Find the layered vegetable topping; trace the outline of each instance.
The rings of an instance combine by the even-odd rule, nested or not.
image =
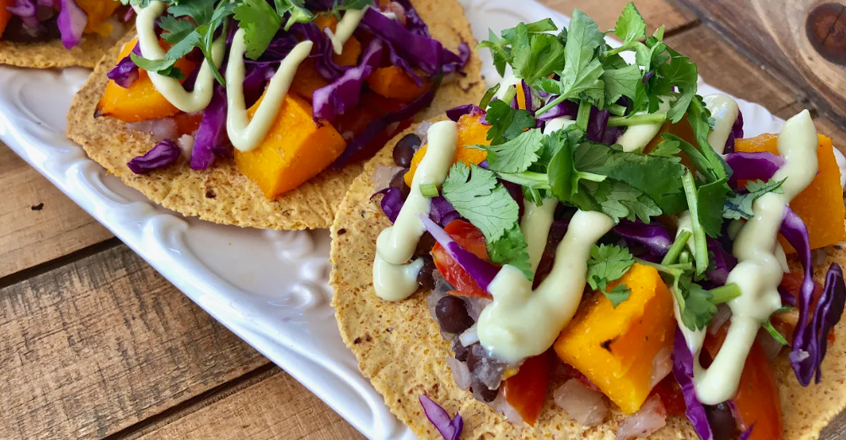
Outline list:
[[[256,183],[270,200],[301,185],[329,166],[338,167],[371,154],[397,132],[407,127],[412,117],[432,102],[435,92],[446,76],[460,74],[471,53],[464,43],[456,55],[430,36],[428,29],[408,0],[284,1],[275,0],[161,1],[131,0],[137,19],[138,37],[125,44],[99,104],[97,116],[113,117],[129,123],[131,128],[152,133],[160,142],[178,145],[193,170],[207,170],[218,159],[232,156],[239,171]],[[162,160],[133,159],[132,172],[143,173],[176,164],[180,156],[155,154],[161,144],[149,153]]]
[[[422,126],[394,146],[395,168],[377,168],[375,179],[381,207],[393,224],[379,235],[373,273],[375,293],[386,300],[401,300],[424,288],[431,313],[455,353],[449,361],[457,384],[517,423],[536,423],[546,394],[552,392],[557,405],[585,427],[603,423],[612,404],[628,417],[620,424],[617,439],[645,436],[665,425],[665,416],[686,414],[701,439],[781,439],[783,427],[778,390],[769,361],[785,348],[801,385],[819,382],[829,333],[844,312],[844,280],[839,264],[832,264],[822,287],[813,281],[813,263],[846,237],[843,187],[831,140],[818,134],[807,110],[788,120],[780,134],[746,138],[738,104],[726,95],[698,96],[696,64],[664,43],[662,27],[650,35],[634,4],[628,4],[612,32],[623,43],[609,45],[594,21],[576,9],[568,29],[559,29],[549,20],[520,24],[480,44],[491,51],[502,80],[480,103],[451,110],[448,121]]]
[[[10,41],[25,43],[43,42],[60,38],[66,48],[70,49],[80,44],[85,33],[94,33],[106,38],[111,34],[115,24],[126,21],[119,10],[121,3],[117,0],[1,0],[0,5],[0,39]]]

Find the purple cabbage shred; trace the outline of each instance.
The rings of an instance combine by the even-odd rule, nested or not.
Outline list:
[[[393,187],[389,187],[383,189],[371,196],[371,200],[378,195],[383,195],[380,205],[383,212],[393,224],[395,222],[404,204],[404,201],[402,195],[402,191]]]
[[[366,80],[377,66],[383,51],[383,43],[377,39],[373,39],[364,52],[360,65],[345,72],[340,78],[328,85],[316,90],[313,94],[313,111],[314,118],[331,122],[338,116],[355,107],[359,102],[362,88]]]
[[[744,137],[743,125],[744,125],[742,112],[738,111],[738,117],[733,125],[725,146],[724,149],[724,154],[729,154],[734,152],[735,148],[736,140]]]
[[[472,116],[486,115],[486,111],[474,104],[468,104],[455,107],[446,111],[446,114],[449,119],[457,123],[461,116],[468,115],[468,114]]]
[[[726,155],[725,160],[733,172],[730,178],[729,183],[732,187],[736,187],[739,180],[769,180],[784,164],[784,158],[769,152],[735,152]]]
[[[460,218],[460,214],[455,209],[443,196],[438,196],[431,199],[431,208],[430,215],[433,221],[445,228],[451,222]]]
[[[646,224],[639,220],[634,222],[627,220],[621,220],[619,224],[614,228],[613,232],[617,235],[625,239],[630,245],[635,244],[639,244],[645,247],[649,254],[644,256],[648,261],[659,262],[666,254],[673,242],[666,228],[660,223],[656,221]]]
[[[228,140],[226,129],[227,101],[225,87],[216,84],[212,98],[209,104],[203,112],[202,119],[196,134],[190,162],[190,167],[195,170],[207,170],[216,160],[215,150],[222,148],[222,144]]]
[[[419,397],[419,401],[428,419],[438,431],[445,440],[458,440],[463,429],[463,419],[457,412],[455,417],[451,419],[448,413],[439,405],[427,396],[422,393]]]
[[[134,158],[126,164],[134,174],[145,174],[154,170],[167,167],[175,163],[182,152],[181,148],[169,139],[165,139],[145,154]]]
[[[107,77],[115,82],[119,86],[123,88],[128,88],[139,78],[139,68],[132,60],[130,55],[125,56],[127,57],[122,58],[112,70],[107,73]],[[134,48],[131,52],[141,57],[140,45],[137,42]]]
[[[450,237],[451,236],[427,216],[420,213],[420,217],[423,222],[426,229],[446,251],[470,276],[483,290],[487,291],[487,288],[499,271],[499,268],[481,259],[472,253],[464,249]]]
[[[683,334],[681,329],[677,329],[675,337],[673,355],[673,372],[675,377],[681,388],[687,408],[685,414],[690,421],[699,437],[703,440],[713,440],[713,433],[707,418],[706,410],[696,396],[695,387],[693,380],[694,374],[694,364],[693,355],[688,348]]]
[[[68,49],[75,47],[81,42],[83,32],[87,24],[88,18],[87,14],[78,6],[74,0],[59,0],[59,13],[57,22],[63,45]]]

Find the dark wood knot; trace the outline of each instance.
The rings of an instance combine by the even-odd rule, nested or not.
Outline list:
[[[827,60],[840,65],[846,65],[846,5],[839,3],[826,3],[816,6],[810,13],[806,22],[806,31],[808,39],[817,52]]]

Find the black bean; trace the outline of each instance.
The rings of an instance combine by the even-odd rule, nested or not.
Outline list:
[[[474,321],[468,314],[464,300],[455,296],[448,295],[440,299],[435,308],[436,316],[442,330],[448,333],[458,334],[463,332],[473,325]]]
[[[45,42],[60,38],[61,35],[58,29],[57,20],[52,7],[39,6],[37,10],[37,16],[41,22],[41,28],[35,29],[25,27],[22,20],[18,17],[13,15],[9,21],[2,35],[3,39],[6,40],[21,43],[36,43]]]
[[[471,386],[473,393],[476,398],[485,402],[491,402],[496,399],[499,392],[499,389],[489,389],[487,386],[480,382],[473,382]]]
[[[716,405],[705,405],[707,418],[713,432],[714,440],[725,440],[736,437],[737,431],[737,423],[728,404],[724,402]]]
[[[423,258],[424,263],[423,267],[419,273],[417,279],[418,283],[422,289],[427,290],[432,290],[435,288],[435,284],[433,274],[435,267],[432,257],[429,255],[422,255],[421,258]]]
[[[431,252],[436,242],[430,233],[426,232],[421,237],[418,242],[418,244],[415,251],[415,255],[429,255]]]
[[[397,189],[401,190],[403,201],[407,198],[410,192],[409,186],[405,183],[404,176],[409,169],[402,169],[395,174],[390,182],[390,186]]]
[[[467,362],[470,350],[462,344],[459,338],[455,338],[453,342],[452,348],[455,354],[455,359],[461,362]]]
[[[415,134],[412,133],[405,136],[397,142],[393,150],[393,159],[396,165],[406,168],[410,167],[414,155],[416,151],[421,144],[421,138]]]

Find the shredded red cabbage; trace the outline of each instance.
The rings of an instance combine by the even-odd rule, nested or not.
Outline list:
[[[720,286],[724,285],[730,272],[737,264],[737,259],[731,253],[727,252],[719,241],[710,237],[706,237],[708,250],[713,256],[714,269],[707,270],[706,274],[709,280],[716,286]]]
[[[623,133],[622,127],[607,127],[607,123],[611,113],[607,110],[598,111],[596,107],[592,107],[586,135],[588,140],[612,146]]]
[[[746,440],[750,437],[755,426],[755,422],[751,425],[750,425],[748,429],[747,429],[740,435],[738,440]]]
[[[394,2],[402,6],[405,11],[406,21],[406,26],[409,30],[409,31],[418,35],[426,36],[430,35],[428,28],[424,21],[420,18],[415,9],[409,0],[394,0]]]
[[[315,60],[315,67],[319,74],[326,80],[331,82],[337,80],[348,68],[337,64],[334,60],[334,47],[328,36],[317,25],[313,23],[297,23],[292,26],[291,30],[293,34],[300,35],[314,43],[313,55],[310,58]],[[280,38],[290,38],[291,33]],[[284,55],[278,58],[280,62],[284,57]]]
[[[15,0],[14,5],[5,7],[7,11],[20,18],[25,28],[36,30],[42,28],[41,23],[37,16],[37,8],[35,2],[32,0]]]
[[[64,46],[68,49],[75,47],[81,42],[83,32],[87,24],[88,18],[87,14],[78,6],[74,0],[59,0],[59,13],[57,22],[61,35],[61,39]]]
[[[392,124],[410,119],[424,108],[428,107],[434,99],[437,90],[440,84],[440,80],[437,80],[430,89],[419,98],[409,104],[398,111],[376,119],[370,122],[362,132],[348,143],[344,151],[334,164],[333,168],[339,168],[346,164],[362,150],[381,133]]]
[[[681,329],[677,329],[674,342],[673,361],[673,372],[675,377],[681,388],[687,409],[685,413],[699,436],[703,440],[713,440],[713,433],[709,424],[705,408],[698,399],[695,392],[695,386],[693,382],[694,372],[694,366],[693,355],[688,348],[683,334]]]
[[[435,222],[444,227],[454,220],[459,219],[460,215],[450,203],[442,196],[438,196],[431,199],[431,205],[430,216]]]
[[[383,43],[377,39],[373,39],[363,53],[361,63],[357,67],[349,69],[337,80],[326,86],[316,90],[313,94],[313,118],[332,122],[336,116],[344,114],[347,110],[355,107],[359,103],[361,91],[365,81],[378,65],[383,51]]]
[[[744,137],[743,124],[743,119],[742,112],[738,111],[738,117],[733,126],[724,148],[724,154],[729,154],[734,152],[735,148],[736,140]]]
[[[808,386],[815,375],[818,384],[821,377],[820,366],[826,351],[826,338],[829,329],[839,321],[843,311],[844,297],[844,281],[839,265],[832,265],[828,272],[824,294],[819,300],[810,323],[809,312],[813,300],[814,282],[812,276],[813,265],[807,228],[801,218],[790,208],[786,206],[780,233],[797,251],[804,268],[804,277],[799,296],[799,315],[798,324],[793,334],[792,350],[789,354],[790,361],[799,382],[804,386]]]
[[[455,122],[459,121],[460,117],[468,114],[472,116],[486,115],[486,111],[474,104],[468,104],[455,107],[446,111],[446,114],[449,119]]]
[[[565,100],[554,107],[550,110],[538,117],[538,120],[545,122],[563,116],[568,116],[574,119],[577,117],[578,113],[579,103],[571,101]],[[545,103],[547,104],[558,97],[557,95],[549,95]]]
[[[481,259],[472,253],[464,249],[456,242],[452,239],[450,235],[427,216],[420,213],[420,217],[426,229],[447,252],[470,276],[481,288],[485,291],[498,273],[499,268]]]
[[[165,139],[145,154],[134,158],[126,164],[134,174],[145,174],[153,170],[170,166],[178,159],[182,151],[178,145],[169,139]]]
[[[726,162],[733,171],[729,181],[729,183],[732,187],[736,187],[738,180],[769,180],[784,164],[784,157],[767,152],[736,152],[725,155]]]
[[[526,80],[521,80],[521,85],[525,99],[525,109],[533,113],[533,98],[531,93],[532,89],[525,81]]]
[[[428,419],[438,431],[445,440],[458,440],[463,429],[463,419],[457,412],[455,417],[451,419],[448,413],[439,405],[427,396],[422,393],[419,397],[419,401]]]
[[[402,26],[399,22],[391,19],[371,8],[366,11],[362,20],[361,25],[381,39],[392,45],[397,54],[429,75],[434,75],[455,70],[447,66],[463,64],[461,56],[445,49],[441,43],[427,35],[423,35],[411,31]],[[466,55],[469,57],[469,50]]]
[[[112,70],[107,73],[107,77],[112,80],[118,85],[123,88],[128,88],[139,78],[139,68],[132,60],[130,55],[125,56],[127,57],[122,58]],[[137,42],[131,53],[141,57],[140,46]]]
[[[665,227],[660,223],[656,221],[646,224],[639,220],[634,222],[626,220],[621,220],[619,224],[613,229],[613,232],[626,240],[630,248],[635,243],[643,245],[649,253],[641,257],[650,261],[660,261],[666,254],[673,242]]]
[[[227,100],[225,87],[218,84],[215,87],[212,98],[209,104],[203,112],[202,119],[196,134],[190,162],[190,167],[195,170],[204,170],[209,168],[214,162],[216,158],[214,151],[228,139],[226,131]]]
[[[383,195],[380,205],[383,212],[393,224],[395,221],[404,204],[404,201],[402,195],[402,191],[393,187],[388,187],[379,191],[372,196],[371,195],[371,200],[378,195]]]

